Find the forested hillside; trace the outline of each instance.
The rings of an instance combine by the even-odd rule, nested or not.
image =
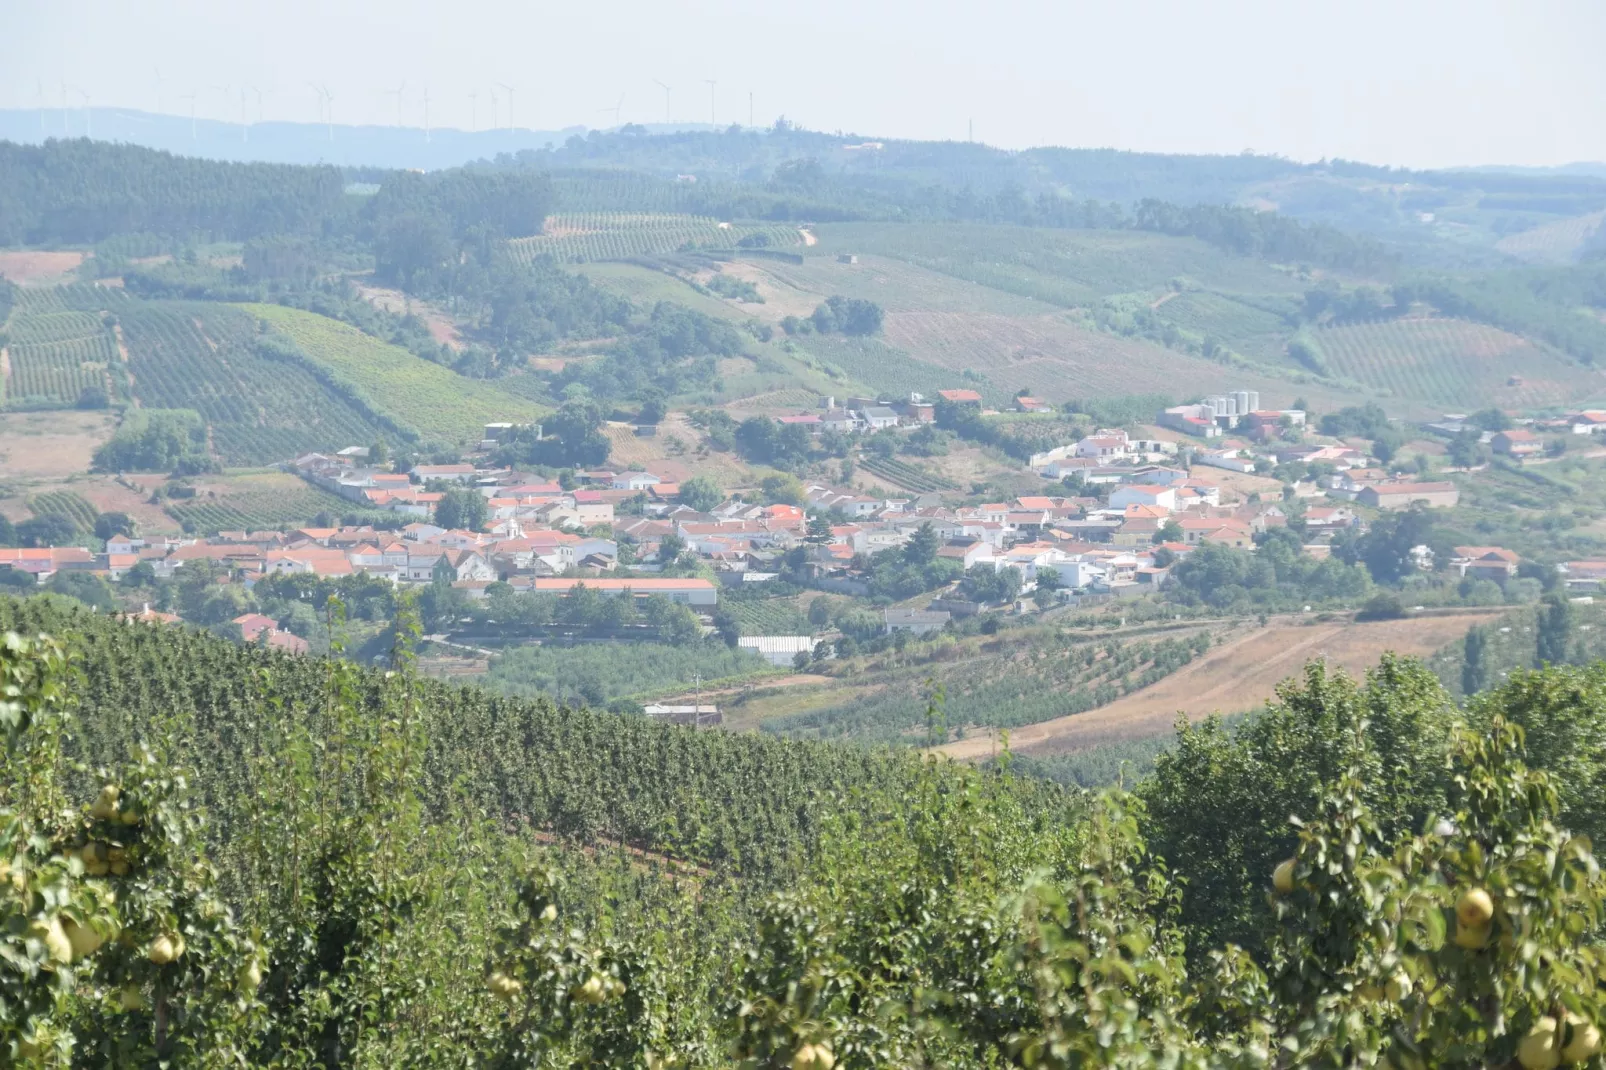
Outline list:
[[[1600,835],[1606,676],[1600,668],[1521,673],[1461,711],[1419,664],[1387,661],[1361,686],[1314,667],[1268,711],[1231,733],[1213,724],[1189,731],[1137,792],[1089,796],[915,757],[725,735],[458,692],[416,680],[400,643],[388,673],[267,653],[168,627],[125,623],[40,601],[4,601],[0,666],[6,690],[0,819],[9,892],[0,901],[0,1042],[19,1066],[165,1060],[184,1065],[606,1065],[710,1067],[1415,1065],[1599,1064],[1603,949],[1593,933],[1606,890],[1585,836]],[[60,634],[69,654],[27,634]]]

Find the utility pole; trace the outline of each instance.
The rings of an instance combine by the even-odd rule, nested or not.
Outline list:
[[[700,729],[701,725],[701,713],[700,690],[701,678],[700,673],[694,673],[693,681],[695,690],[694,695],[694,729]]]

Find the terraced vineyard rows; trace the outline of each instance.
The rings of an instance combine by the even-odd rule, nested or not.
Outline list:
[[[587,212],[548,216],[543,235],[512,240],[510,247],[525,263],[544,254],[569,263],[628,259],[636,256],[663,255],[689,247],[732,249],[745,238],[761,235],[771,249],[803,245],[801,234],[793,227],[761,223],[724,223],[711,217],[663,214]]]
[[[1441,317],[1412,317],[1322,328],[1317,338],[1334,374],[1388,390],[1399,397],[1435,406],[1474,409],[1489,405],[1532,407],[1585,401],[1606,393],[1606,380],[1600,372],[1583,368],[1521,337],[1490,326]]]
[[[272,475],[257,477],[240,477],[237,481],[238,488],[214,497],[169,502],[165,511],[191,533],[208,535],[225,530],[267,530],[308,525],[319,512],[327,511],[336,518],[353,510],[353,503],[303,483],[291,476]]]
[[[68,520],[81,532],[91,532],[100,514],[94,505],[79,495],[70,491],[57,491],[38,494],[28,500],[29,507],[36,516],[60,516]]]
[[[896,458],[885,459],[872,455],[861,458],[860,466],[866,470],[913,492],[924,493],[955,489],[955,484],[936,474]]]
[[[214,451],[228,464],[253,465],[282,460],[308,450],[371,443],[382,435],[381,427],[298,365],[266,358],[253,346],[256,322],[238,309],[224,306],[167,302],[133,303],[119,315],[127,344],[135,395],[146,407],[194,409],[208,422]]]

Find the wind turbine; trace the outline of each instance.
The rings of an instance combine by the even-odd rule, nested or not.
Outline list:
[[[477,132],[477,101],[479,94],[478,90],[474,90],[468,94],[471,101],[471,132]]]
[[[161,114],[163,109],[162,86],[162,77],[160,73],[159,67],[152,67],[155,75],[154,87],[156,98],[156,113]]]
[[[82,98],[82,104],[85,120],[85,138],[92,138],[92,125],[91,98],[89,94],[80,88],[75,87],[74,91]]]
[[[599,109],[599,113],[612,113],[614,118],[614,127],[620,126],[620,114],[625,94],[622,93],[617,104],[611,108],[607,108]]]
[[[243,85],[239,89],[241,122],[242,143],[247,142],[248,138],[247,104],[248,88]]]
[[[496,85],[503,89],[507,96],[507,128],[510,133],[515,129],[514,122],[513,101],[514,87],[497,81]]]
[[[492,108],[492,119],[491,130],[495,130],[500,129],[498,117],[498,97],[494,82],[490,93]]]
[[[37,90],[36,95],[38,103],[41,128],[41,136],[44,136],[46,128],[45,106],[46,98],[46,92],[43,85],[42,79],[38,79],[36,85]]]
[[[430,118],[429,114],[430,94],[427,85],[422,94],[424,114],[424,127],[426,138],[426,143],[429,143],[431,139]]]
[[[180,94],[178,99],[183,100],[187,99],[190,103],[191,119],[192,142],[196,140],[197,136],[196,127],[196,114],[195,103],[197,95],[193,90],[186,94]]]
[[[703,80],[710,86],[711,125],[717,127],[717,122],[715,116],[715,89],[718,80],[710,79]]]
[[[309,87],[320,97],[320,119],[325,121],[328,125],[328,140],[333,141],[332,122],[332,96],[327,87],[308,82]]]
[[[68,120],[68,85],[63,81],[60,85],[63,132],[64,136],[69,135]]]
[[[670,117],[671,113],[670,102],[671,87],[654,78],[655,83],[665,91],[665,106],[666,104],[665,118],[666,124],[672,121]]]
[[[406,85],[405,79],[399,87],[393,90],[381,90],[382,95],[394,95],[396,99],[397,113],[397,124],[398,129],[402,124],[402,115],[403,101]]]

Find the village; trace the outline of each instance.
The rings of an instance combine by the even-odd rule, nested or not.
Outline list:
[[[366,446],[297,457],[283,467],[369,515],[393,521],[174,537],[114,533],[101,547],[67,546],[0,550],[0,567],[44,584],[58,574],[87,573],[115,583],[130,577],[169,581],[193,562],[205,562],[217,581],[250,590],[266,578],[290,575],[331,582],[355,576],[404,588],[449,587],[468,605],[498,593],[569,596],[581,588],[604,597],[658,598],[688,608],[709,633],[722,598],[759,596],[775,580],[864,600],[879,612],[885,631],[928,634],[981,611],[1042,612],[1061,605],[1139,597],[1165,588],[1176,565],[1204,544],[1250,551],[1267,531],[1295,525],[1303,554],[1321,560],[1383,511],[1454,508],[1460,495],[1456,482],[1388,469],[1363,446],[1339,440],[1312,442],[1304,410],[1263,410],[1254,391],[1239,391],[1158,412],[1153,425],[1175,435],[1102,428],[1028,459],[1046,491],[997,502],[956,503],[937,493],[894,496],[818,481],[803,482],[795,501],[770,500],[758,491],[689,504],[678,485],[647,470],[593,469],[547,475],[491,465],[488,457],[512,425],[488,425],[478,454],[451,464],[416,464],[405,472],[369,462]],[[862,433],[934,422],[936,405],[980,409],[979,394],[961,389],[942,391],[940,402],[851,399],[843,406],[778,418],[816,435],[834,430]],[[1543,426],[1476,435],[1493,450],[1519,460],[1544,449],[1538,431],[1590,436],[1606,425],[1606,413],[1585,412]],[[920,540],[924,558],[942,564],[935,587],[893,591],[876,580],[876,563]],[[1459,546],[1451,566],[1463,576],[1503,583],[1518,572],[1520,556],[1500,546]],[[308,649],[307,635],[254,610],[230,619],[229,634],[296,653]],[[801,664],[820,648],[820,635],[742,635],[739,644],[778,666]],[[1275,495],[1235,490],[1232,475],[1284,471],[1291,464],[1303,472]],[[1580,560],[1559,565],[1570,590],[1592,590],[1606,563]],[[1467,417],[1451,415],[1424,427],[1425,434],[1465,435]],[[1022,395],[1017,412],[1048,408]],[[1415,548],[1420,567],[1432,567],[1426,546]],[[146,605],[147,619],[178,619]]]

